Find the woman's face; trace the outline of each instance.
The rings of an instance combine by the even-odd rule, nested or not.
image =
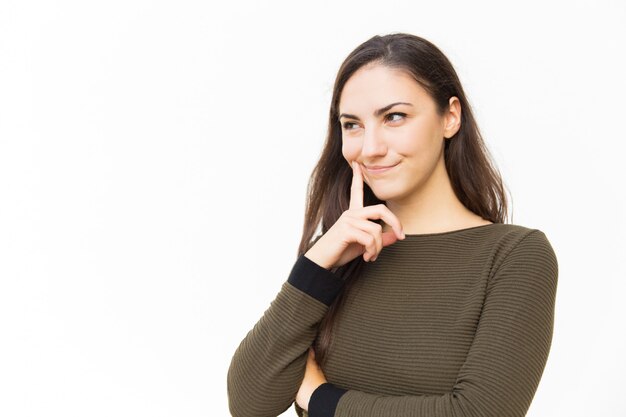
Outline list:
[[[362,67],[347,81],[341,94],[339,105],[339,117],[342,127],[342,154],[349,164],[354,160],[361,164],[364,180],[380,200],[411,201],[411,196],[420,195],[429,183],[435,184],[445,172],[443,154],[445,137],[451,137],[459,128],[460,108],[457,97],[450,98],[451,110],[442,117],[436,113],[436,104],[428,94],[409,74],[397,69],[377,65]],[[373,167],[394,167],[376,172]],[[406,103],[388,107],[397,102]]]

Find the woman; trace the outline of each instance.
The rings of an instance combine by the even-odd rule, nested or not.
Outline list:
[[[304,230],[296,261],[279,294],[235,352],[227,375],[230,412],[235,416],[275,417],[293,405],[298,415],[314,417],[383,416],[448,417],[473,416],[524,417],[533,398],[545,366],[551,345],[558,270],[556,255],[542,230],[505,223],[507,201],[499,174],[490,161],[469,104],[452,65],[438,48],[421,37],[401,33],[373,37],[356,48],[342,64],[334,85],[326,144],[311,178]],[[312,239],[321,220],[321,235]]]

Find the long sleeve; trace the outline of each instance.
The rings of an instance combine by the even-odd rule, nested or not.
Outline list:
[[[280,291],[260,319],[247,334],[234,353],[227,375],[227,389],[230,413],[235,417],[275,417],[287,410],[293,403],[304,377],[308,351],[315,338],[319,324],[343,286],[344,282],[339,276],[301,255],[295,262],[288,278],[283,284]]]
[[[499,265],[495,264],[487,286],[483,308],[472,344],[451,391],[442,395],[412,395],[396,396],[382,395],[344,388],[328,382],[314,391],[309,402],[309,417],[500,417],[521,417],[526,415],[539,383],[549,354],[552,339],[558,270],[557,259],[552,247],[543,232],[535,229],[524,237],[502,258]]]

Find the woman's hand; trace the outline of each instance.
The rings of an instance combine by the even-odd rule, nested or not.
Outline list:
[[[305,373],[303,381],[299,390],[296,396],[296,403],[303,409],[308,411],[309,401],[314,390],[327,381],[321,369],[315,360],[315,354],[313,348],[309,348]]]
[[[352,161],[353,173],[349,209],[344,211],[332,227],[306,252],[305,256],[322,267],[329,269],[341,266],[347,263],[362,254],[365,261],[374,261],[384,246],[391,245],[399,239],[405,239],[399,219],[383,204],[363,207],[363,180],[361,168],[357,161]],[[374,223],[369,219],[381,219],[394,229],[390,232],[383,232],[381,225]]]

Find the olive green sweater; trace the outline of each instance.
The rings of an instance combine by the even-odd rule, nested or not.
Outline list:
[[[320,417],[525,417],[539,383],[551,348],[558,269],[555,251],[542,231],[517,225],[497,223],[448,232],[409,235],[382,250],[376,261],[365,264],[336,319],[332,342],[323,371],[328,381],[316,389],[311,397],[307,414],[294,401],[303,379],[308,350],[315,338],[321,320],[343,287],[343,279],[302,255],[295,262],[289,276],[261,318],[247,334],[234,353],[227,375],[227,388],[230,413],[235,417],[276,417],[292,406],[299,416]]]

